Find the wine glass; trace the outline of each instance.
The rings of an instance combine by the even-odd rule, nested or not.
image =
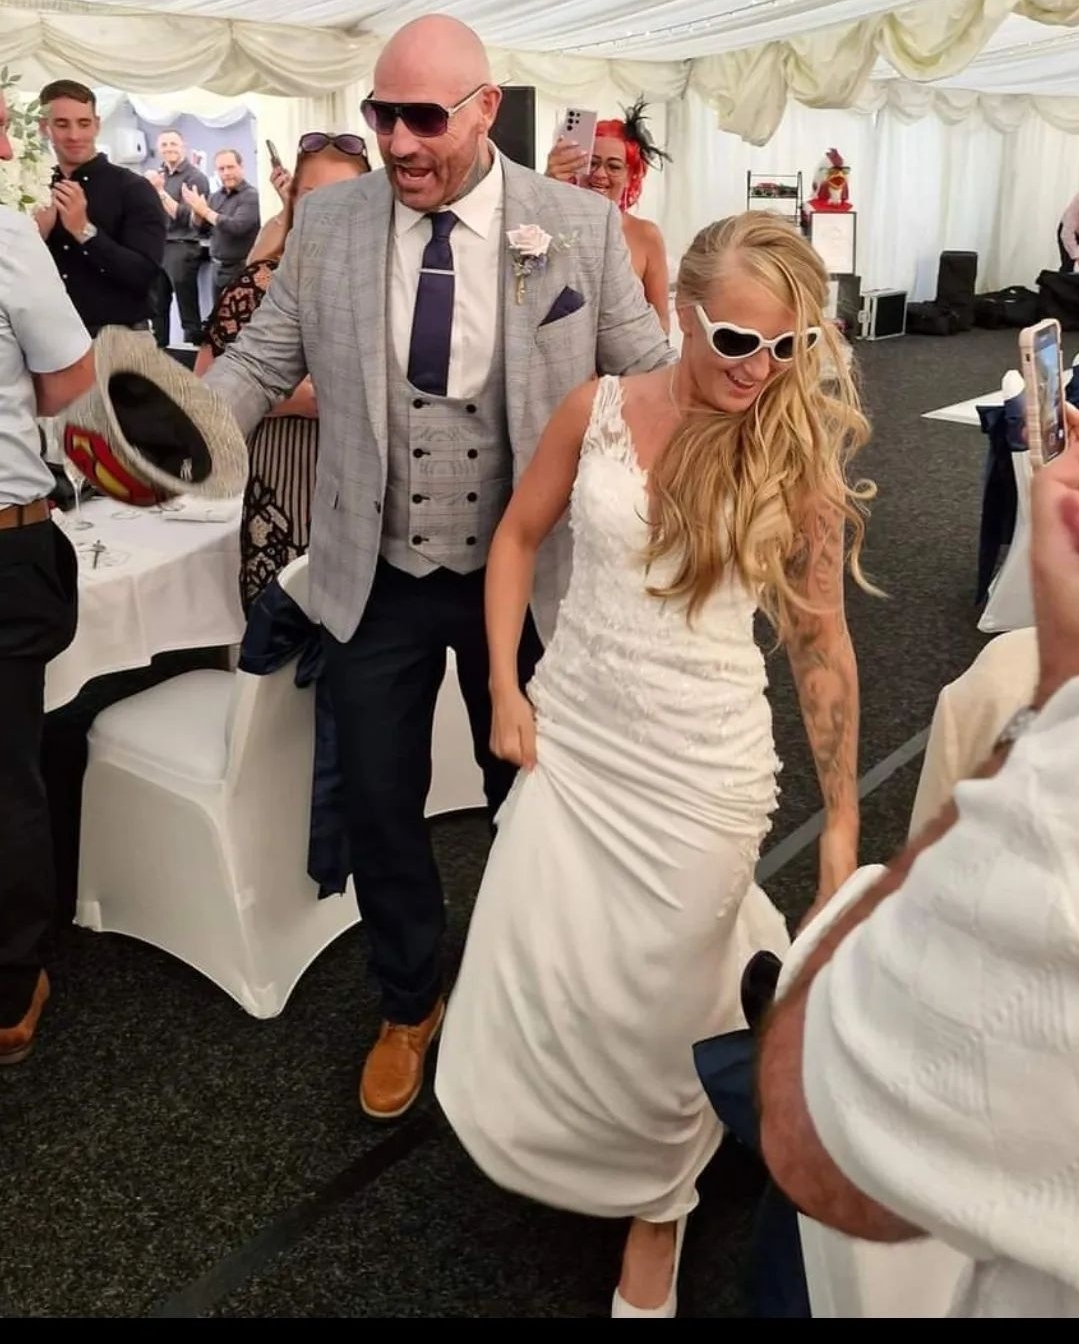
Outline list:
[[[93,527],[92,523],[82,518],[81,509],[80,489],[84,478],[83,474],[66,453],[63,458],[62,466],[65,475],[73,487],[75,502],[75,520],[67,524],[74,530],[88,529]]]

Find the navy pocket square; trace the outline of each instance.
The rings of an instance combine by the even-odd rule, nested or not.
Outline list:
[[[564,318],[584,307],[586,302],[584,296],[570,287],[566,287],[561,292],[540,325],[545,326]]]

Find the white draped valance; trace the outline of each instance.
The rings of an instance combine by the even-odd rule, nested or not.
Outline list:
[[[956,88],[937,88],[895,80],[871,82],[863,91],[851,110],[875,114],[886,107],[902,121],[913,122],[932,115],[949,124],[957,124],[977,113],[994,129],[1004,133],[1016,132],[1028,116],[1037,115],[1057,129],[1074,134],[1079,132],[1079,97],[1007,94],[997,95]]]
[[[730,38],[722,53],[681,60],[648,60],[490,47],[497,80],[534,85],[544,98],[562,103],[585,101],[599,90],[627,100],[642,94],[653,103],[677,101],[691,88],[715,111],[719,126],[758,146],[772,137],[790,99],[815,108],[852,108],[872,93],[869,85],[882,66],[910,84],[949,80],[971,65],[1005,22],[1018,16],[1060,29],[1079,25],[1078,0],[918,0],[899,6],[848,0],[833,4],[712,6],[715,15],[683,0],[643,9],[666,17],[656,36],[656,52],[671,50],[679,12],[703,15],[684,28],[709,30],[685,48],[699,52],[711,31]],[[180,88],[199,87],[230,99],[253,93],[289,98],[328,98],[347,88],[369,85],[372,67],[388,30],[413,14],[415,3],[377,10],[372,19],[379,31],[232,20],[214,13],[255,13],[255,0],[169,0],[168,12],[150,12],[153,0],[131,0],[131,8],[79,0],[0,0],[0,65],[29,70],[29,82],[66,75],[152,97]],[[600,9],[609,19],[609,50],[627,43],[634,55],[647,48],[647,33],[621,37],[642,7],[605,0],[578,0],[581,44],[596,49]],[[483,30],[486,21],[507,36],[518,30],[515,7],[506,5],[495,17],[489,2],[460,0],[442,6]],[[944,115],[958,115],[975,104],[990,116],[1015,117],[1019,108],[991,102],[993,95],[977,89],[973,104],[946,94],[932,104]],[[1073,125],[1067,99],[1043,99],[1031,90],[1021,112],[1033,109],[1057,126]],[[553,3],[560,46],[573,48],[573,31],[565,4]],[[529,3],[520,21],[534,43],[536,5]],[[827,11],[861,17],[824,26]],[[770,34],[771,41],[752,43],[753,33]],[[315,7],[324,23],[326,4]]]
[[[720,127],[755,145],[764,145],[776,131],[789,97],[814,108],[847,108],[856,105],[880,60],[908,81],[939,81],[958,74],[977,56],[1005,19],[1014,14],[1046,24],[1079,25],[1079,5],[1073,0],[919,0],[898,10],[792,39],[692,61],[690,84],[716,111]]]

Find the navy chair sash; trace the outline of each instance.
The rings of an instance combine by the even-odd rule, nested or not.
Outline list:
[[[1018,501],[1012,458],[1014,452],[1025,450],[1024,428],[1024,399],[1022,393],[1000,406],[977,406],[980,424],[989,441],[983,478],[983,489],[975,602],[979,605],[986,600],[1001,548],[1011,542],[1015,527]]]
[[[268,675],[296,660],[295,683],[300,688],[314,685],[315,720],[310,829],[307,865],[308,876],[318,885],[320,898],[345,891],[350,868],[344,822],[343,789],[337,747],[336,730],[323,673],[324,660],[321,630],[275,580],[266,587],[250,608],[238,664],[241,671],[255,675]]]

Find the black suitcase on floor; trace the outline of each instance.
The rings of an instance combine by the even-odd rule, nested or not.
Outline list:
[[[980,327],[991,328],[1020,328],[1034,324],[1039,320],[1040,306],[1038,293],[1022,286],[1012,286],[1002,290],[977,296],[975,300],[975,324]]]
[[[936,299],[937,304],[954,312],[959,323],[958,330],[965,331],[973,328],[975,317],[975,297],[978,263],[978,253],[970,251],[943,251],[939,257]]]
[[[905,329],[907,334],[920,335],[947,336],[954,334],[960,329],[957,316],[952,310],[932,301],[928,302],[908,302]]]
[[[1079,274],[1065,274],[1055,271],[1045,270],[1038,277],[1040,317],[1045,318],[1056,318],[1064,330],[1079,330]]]

